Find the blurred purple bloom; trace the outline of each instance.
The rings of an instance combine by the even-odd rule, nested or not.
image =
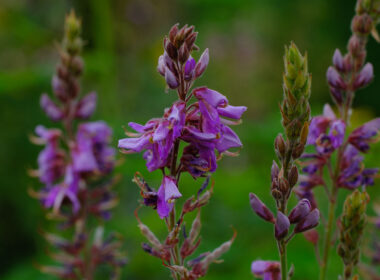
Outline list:
[[[65,155],[63,151],[59,147],[59,139],[61,136],[61,131],[58,129],[47,129],[41,125],[36,127],[36,134],[40,137],[40,141],[46,145],[44,149],[40,153],[38,157],[38,174],[41,182],[45,183],[48,187],[51,185],[64,174],[65,168]]]
[[[258,260],[253,262],[252,261],[251,270],[255,277],[259,277],[263,279],[264,280],[279,280],[281,279],[280,270],[280,266],[279,262]]]
[[[365,169],[363,162],[363,157],[355,147],[348,144],[343,155],[340,167],[340,173],[338,178],[338,182],[339,186],[345,188],[350,189],[354,189],[363,186],[368,186],[374,184],[374,179],[378,172],[378,168]]]
[[[334,88],[341,89],[345,90],[347,86],[345,83],[343,79],[339,73],[334,67],[330,66],[327,71],[326,77],[327,75],[327,80],[330,86]]]
[[[195,67],[195,77],[200,77],[203,73],[207,67],[209,62],[209,51],[207,47],[204,52],[202,54],[198,62]]]
[[[350,135],[348,139],[349,142],[362,152],[367,152],[370,148],[369,144],[372,143],[376,142],[380,139],[377,136],[379,135],[380,125],[380,118],[377,118],[364,124],[358,128],[353,131]]]
[[[339,49],[336,49],[333,56],[333,63],[337,70],[343,72],[344,72],[345,69],[344,64],[344,60],[342,55]]]
[[[330,106],[326,104],[325,103],[322,116],[317,116],[312,118],[309,128],[309,133],[308,137],[307,144],[312,145],[314,145],[321,134],[325,133],[327,129],[332,121],[336,120],[336,117]]]
[[[40,100],[40,105],[43,110],[46,114],[51,120],[56,121],[62,120],[62,119],[64,116],[62,109],[57,106],[50,98],[47,94],[42,94]]]
[[[78,173],[76,173],[71,165],[67,165],[64,180],[63,182],[56,185],[48,189],[44,196],[42,200],[43,203],[46,208],[53,208],[54,212],[58,212],[60,210],[61,206],[65,199],[68,199],[72,205],[73,213],[77,213],[80,208],[80,204],[78,199],[77,194],[79,187],[79,177]]]
[[[175,181],[172,177],[164,176],[162,183],[157,193],[158,200],[157,201],[157,213],[159,214],[160,218],[164,218],[167,217],[173,208],[174,204],[173,205],[174,200],[179,198],[183,195],[179,192]]]
[[[84,123],[79,126],[76,139],[76,145],[73,150],[72,153],[74,169],[78,172],[94,172],[109,173],[114,168],[114,157],[115,153],[114,149],[109,146],[112,134],[112,130],[108,127],[106,123],[102,121]]]
[[[85,119],[89,118],[94,112],[96,108],[97,98],[97,96],[95,92],[91,92],[82,98],[78,103],[76,107],[76,111],[75,113],[77,118]]]

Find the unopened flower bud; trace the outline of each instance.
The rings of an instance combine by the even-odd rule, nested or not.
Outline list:
[[[42,94],[40,100],[40,105],[43,110],[50,119],[54,121],[58,121],[62,119],[64,115],[62,111],[50,98],[47,94]]]
[[[356,78],[354,82],[354,88],[357,89],[367,86],[372,80],[374,75],[373,74],[373,67],[371,63],[366,63]]]
[[[356,15],[353,20],[352,23],[352,28],[353,32],[358,33],[361,35],[367,35],[371,32],[373,24],[373,22],[372,17],[367,14],[364,14],[360,15]]]
[[[180,48],[178,54],[178,58],[181,64],[185,63],[188,59],[190,54],[188,49],[186,45],[187,44],[183,44]]]
[[[282,212],[278,211],[277,213],[277,217],[275,223],[275,236],[277,240],[280,240],[284,238],[288,234],[289,226],[290,228],[290,223],[288,217],[284,214]]]
[[[271,180],[272,182],[278,179],[278,176],[280,171],[278,166],[276,162],[277,161],[273,161],[271,169]]]
[[[320,216],[319,210],[316,208],[310,212],[304,219],[297,224],[294,230],[295,233],[298,233],[306,231],[315,227],[319,224],[319,220]]]
[[[311,210],[311,206],[310,202],[306,199],[303,199],[298,202],[298,203],[293,209],[289,215],[289,220],[291,224],[297,223],[307,216],[310,212]]]
[[[178,23],[174,25],[173,26],[169,32],[169,38],[172,43],[174,43],[175,39],[176,36],[178,32],[178,28],[179,24]]]
[[[343,57],[339,49],[336,49],[333,56],[333,63],[336,69],[341,72],[344,72],[345,70]]]
[[[77,118],[86,119],[90,117],[94,112],[96,107],[97,97],[97,96],[95,92],[91,92],[82,98],[78,103],[76,107],[76,110],[75,115]]]
[[[157,71],[163,76],[165,76],[165,67],[166,69],[165,62],[164,57],[165,56],[161,55],[158,60]]]
[[[280,134],[276,137],[275,142],[275,149],[278,157],[281,159],[285,156],[286,150],[286,145],[283,136]]]
[[[167,67],[165,69],[165,78],[166,82],[169,87],[169,88],[174,89],[178,88],[179,84],[179,83],[176,77],[171,70]]]
[[[167,40],[167,37],[165,40],[164,47],[168,55],[172,60],[176,60],[178,56],[178,53],[176,47],[169,41],[171,40]]]
[[[256,214],[265,220],[270,222],[273,223],[274,223],[274,217],[272,213],[267,207],[255,194],[251,193],[249,195],[250,199],[250,203],[253,210]]]
[[[294,164],[289,172],[288,177],[288,181],[291,188],[293,188],[296,184],[298,181],[298,169]]]
[[[356,35],[350,38],[348,45],[349,52],[355,57],[357,57],[361,52],[362,51],[359,39]]]
[[[330,87],[330,92],[333,99],[336,103],[336,104],[340,105],[343,104],[343,95],[341,90],[337,88],[333,87]]]
[[[290,186],[288,180],[283,177],[280,177],[279,180],[279,184],[278,188],[284,195],[287,194],[290,188]]]
[[[195,77],[200,77],[203,73],[208,65],[209,61],[209,52],[208,47],[202,54],[195,68]]]
[[[330,66],[327,71],[327,74],[326,74],[328,82],[330,86],[335,87],[340,89],[344,89],[347,87],[344,81],[336,69]]]

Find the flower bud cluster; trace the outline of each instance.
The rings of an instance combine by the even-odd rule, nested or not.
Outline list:
[[[48,129],[39,124],[36,129],[37,136],[31,137],[32,142],[44,146],[38,157],[38,170],[31,171],[30,174],[39,178],[44,187],[37,192],[31,191],[32,195],[40,200],[44,207],[52,210],[49,216],[63,221],[61,226],[64,230],[75,226],[75,235],[72,240],[66,240],[63,245],[59,242],[60,238],[49,235],[48,241],[60,251],[58,255],[52,257],[62,265],[58,267],[42,267],[41,271],[50,272],[61,277],[72,275],[81,275],[85,278],[89,277],[88,273],[94,273],[97,266],[106,263],[113,267],[115,274],[125,262],[119,251],[121,244],[111,235],[103,242],[103,229],[99,228],[93,241],[88,237],[86,222],[92,217],[108,220],[111,216],[111,210],[117,203],[117,198],[112,189],[116,178],[108,178],[115,166],[115,150],[110,145],[112,134],[111,128],[104,121],[86,122],[79,122],[91,117],[96,107],[97,98],[96,93],[92,92],[81,98],[80,93],[80,85],[79,81],[84,65],[80,56],[83,43],[80,36],[81,23],[72,11],[66,18],[65,27],[65,34],[60,52],[60,62],[52,81],[54,100],[46,93],[41,96],[40,105],[48,117],[55,122],[61,121],[63,129],[55,128]],[[86,259],[87,254],[92,260]],[[86,251],[91,249],[91,255]],[[87,267],[91,262],[91,268]]]
[[[342,216],[340,220],[339,228],[340,232],[340,242],[338,248],[338,254],[342,259],[345,266],[344,273],[344,279],[350,279],[354,269],[359,260],[360,252],[360,243],[366,223],[366,210],[369,200],[368,193],[355,190],[352,194],[347,197],[345,202]]]
[[[315,208],[313,210],[310,203],[307,199],[303,199],[299,201],[297,205],[293,208],[289,215],[286,215],[280,211],[277,212],[277,217],[275,218],[273,214],[267,206],[254,194],[250,192],[250,203],[253,210],[258,216],[267,221],[274,224],[275,232],[275,236],[277,240],[281,240],[288,236],[289,231],[291,224],[295,225],[294,229],[294,233],[301,233],[311,229],[317,226],[319,222],[319,210]]]

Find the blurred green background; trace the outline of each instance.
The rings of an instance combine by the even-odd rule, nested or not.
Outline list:
[[[83,94],[94,89],[100,96],[95,119],[105,119],[114,129],[114,143],[123,136],[122,126],[132,120],[140,122],[162,114],[163,109],[175,99],[174,93],[164,94],[164,79],[156,72],[157,59],[162,52],[162,38],[174,23],[193,24],[199,32],[198,47],[210,49],[210,65],[196,86],[206,85],[228,96],[232,105],[248,105],[243,124],[236,128],[244,145],[239,158],[224,158],[214,176],[215,192],[210,204],[203,209],[203,242],[198,252],[213,249],[232,236],[232,225],[239,233],[231,250],[223,256],[225,263],[211,266],[207,279],[253,279],[249,266],[253,259],[278,259],[271,226],[253,214],[248,202],[248,192],[255,191],[273,208],[274,204],[269,194],[271,161],[274,157],[272,145],[275,136],[281,129],[277,103],[282,99],[283,46],[294,40],[302,51],[308,51],[313,81],[311,102],[313,115],[319,114],[324,103],[330,101],[324,75],[336,47],[344,51],[350,32],[349,28],[355,5],[355,0],[316,0],[312,1],[256,0],[112,0],[79,0],[75,1],[49,0],[0,0],[0,118],[2,126],[0,141],[0,280],[53,279],[38,272],[32,264],[48,262],[45,242],[37,231],[42,228],[52,228],[38,202],[26,195],[28,187],[39,188],[38,181],[27,176],[27,168],[36,168],[36,158],[40,149],[29,142],[27,134],[32,134],[37,124],[53,126],[39,108],[39,97],[42,92],[51,92],[50,83],[58,58],[54,42],[61,40],[64,16],[72,7],[83,20],[83,36],[86,41],[84,56],[86,65],[83,81]],[[123,271],[123,279],[168,279],[168,271],[162,268],[159,260],[148,256],[139,248],[142,241],[133,212],[138,205],[138,188],[130,182],[135,171],[141,171],[153,186],[159,186],[160,172],[149,174],[140,155],[130,155],[117,171],[124,176],[117,188],[121,200],[107,229],[115,229],[125,237],[125,249],[128,253],[129,263]],[[294,280],[317,279],[318,269],[312,246],[306,242],[303,236],[298,236],[289,244],[289,262],[295,265]],[[355,100],[356,113],[353,126],[380,114],[380,79],[376,79],[369,87],[358,94]],[[142,209],[139,217],[163,238],[166,230],[153,210]],[[368,59],[375,65],[375,75],[380,76],[380,45],[371,39],[368,46]],[[192,195],[202,184],[185,176],[180,190],[186,195]],[[343,267],[334,252],[328,279],[336,279]],[[375,145],[372,154],[367,156],[368,166],[379,166],[380,145]],[[369,190],[374,202],[380,194],[375,186]],[[326,211],[325,199],[320,199],[322,212]]]

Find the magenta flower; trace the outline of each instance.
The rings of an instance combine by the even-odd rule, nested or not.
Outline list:
[[[180,192],[178,190],[176,183],[174,179],[168,176],[164,176],[162,183],[157,193],[158,200],[157,201],[157,212],[161,218],[163,218],[167,217],[175,205],[173,204],[174,200],[179,198],[182,196]]]
[[[367,152],[370,148],[369,144],[372,143],[376,142],[380,139],[377,136],[379,135],[380,125],[380,118],[377,118],[364,124],[358,128],[353,131],[350,135],[348,139],[349,142],[362,152]]]
[[[173,146],[174,142],[181,134],[185,120],[185,103],[180,101],[173,104],[171,108],[166,111],[163,118],[149,120],[144,126],[136,123],[129,123],[130,127],[137,131],[137,134],[127,133],[128,136],[133,136],[130,138],[126,138],[119,140],[118,147],[126,150],[126,152],[140,152],[145,149],[144,158],[147,162],[147,167],[150,172],[166,166],[169,154]]]
[[[280,270],[280,266],[279,262],[258,260],[253,262],[252,261],[251,270],[254,276],[259,277],[264,280],[279,280],[281,279]]]
[[[114,157],[115,153],[114,149],[109,146],[112,134],[112,130],[108,127],[106,123],[102,121],[84,123],[79,126],[76,139],[76,145],[73,149],[72,153],[74,169],[78,172],[95,172],[108,173],[113,170],[114,162]]]

